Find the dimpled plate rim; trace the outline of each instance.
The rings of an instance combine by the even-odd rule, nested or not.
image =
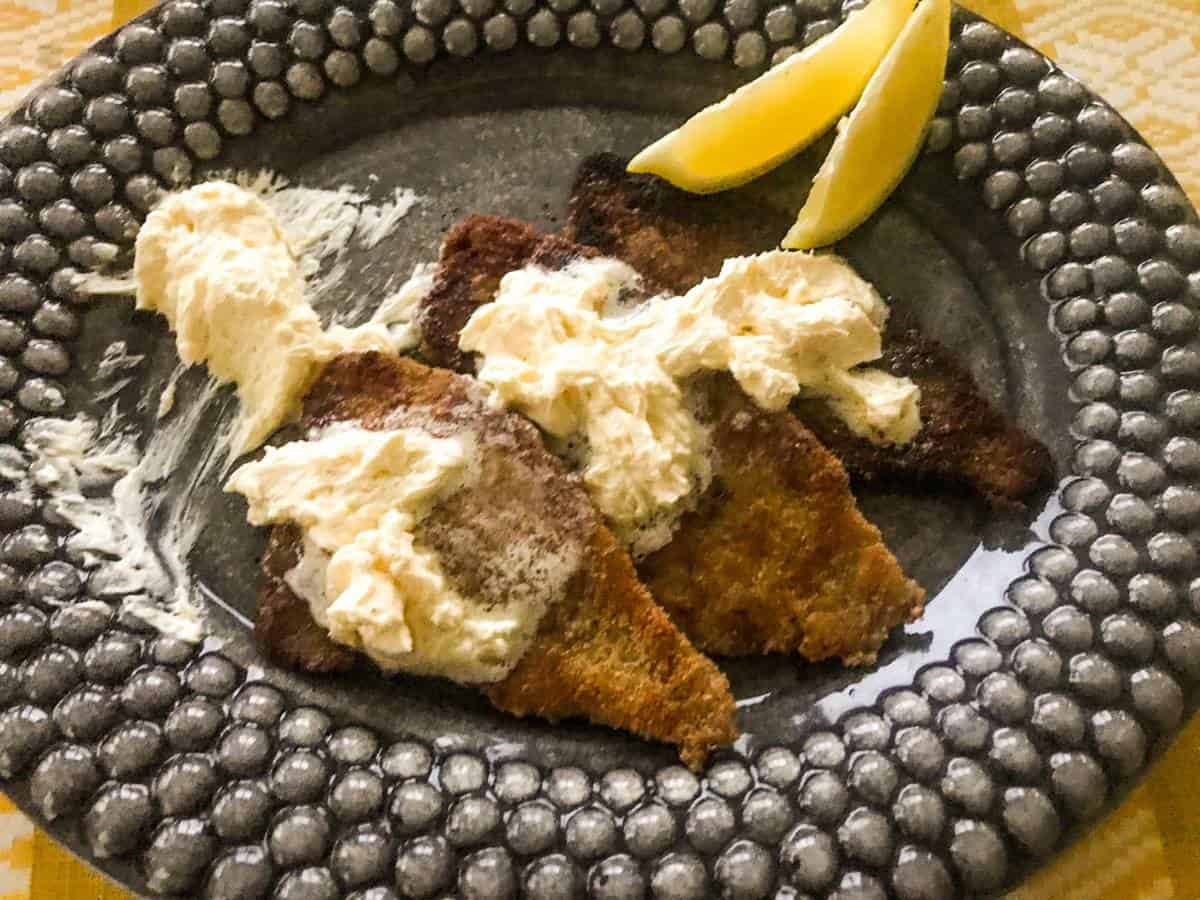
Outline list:
[[[1114,111],[1032,49],[972,14],[957,9],[945,91],[927,141],[1021,242],[1024,264],[1041,275],[1047,314],[1072,377],[1074,474],[1061,483],[1053,537],[948,659],[800,743],[720,756],[701,777],[671,765],[647,777],[627,767],[594,772],[482,757],[451,742],[383,741],[375,732],[304,703],[222,654],[153,634],[94,605],[73,605],[85,576],[61,554],[45,510],[8,494],[0,502],[0,774],[14,799],[57,839],[135,892],[226,898],[465,897],[705,897],[934,898],[998,893],[1112,806],[1191,715],[1200,667],[1200,585],[1192,530],[1200,517],[1200,443],[1189,436],[1200,422],[1196,305],[1200,300],[1200,233],[1192,207],[1156,156]],[[594,0],[589,8],[574,0],[383,0],[339,7],[321,0],[172,0],[107,37],[48,81],[0,126],[0,451],[19,465],[15,439],[29,418],[70,415],[64,382],[79,325],[73,273],[100,263],[111,244],[126,247],[155,197],[267,121],[371,77],[411,82],[433,59],[509,51],[515,46],[681,50],[752,73],[833,29],[861,1],[811,0],[764,9],[758,0]]]

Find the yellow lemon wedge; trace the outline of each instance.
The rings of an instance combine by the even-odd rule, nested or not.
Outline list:
[[[628,172],[654,174],[691,193],[710,193],[745,184],[803,149],[832,126],[861,95],[871,76],[904,26],[916,0],[874,0],[863,10],[853,13],[842,26],[718,102],[700,111],[683,125],[641,151],[628,165]]]
[[[949,42],[950,0],[922,0],[871,79],[856,109],[839,124],[838,135],[830,152],[815,177],[809,197],[781,245],[789,249],[809,249],[832,244],[859,226],[878,209],[907,173],[921,149],[926,128],[935,111],[941,93]]]

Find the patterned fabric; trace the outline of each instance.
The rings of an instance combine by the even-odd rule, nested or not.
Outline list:
[[[1195,0],[1020,0],[1021,35],[1097,92],[1128,118],[1163,158],[1193,199],[1200,198],[1200,69],[1200,3]]]
[[[1049,55],[1108,100],[1135,125],[1162,156],[1193,199],[1200,205],[1200,0],[964,0],[967,4]],[[1008,900],[1193,900],[1200,897],[1200,866],[1194,851],[1200,844],[1200,810],[1194,802],[1200,783],[1195,761],[1200,754],[1200,721],[1193,723],[1148,778],[1109,819],[1067,850]],[[34,81],[149,4],[143,0],[0,0],[0,114],[16,104]],[[0,796],[0,900],[123,900],[129,896],[63,850]]]
[[[66,60],[76,55],[112,28],[113,22],[113,0],[0,0],[0,112],[7,111],[27,93],[29,85]]]
[[[0,795],[0,899],[29,897],[34,852],[35,828],[16,808],[7,797]]]

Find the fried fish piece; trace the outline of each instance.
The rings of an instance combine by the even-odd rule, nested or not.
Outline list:
[[[562,268],[574,259],[599,255],[595,249],[581,246],[556,235],[542,233],[526,224],[491,216],[471,215],[447,231],[439,258],[454,261],[455,265],[439,265],[435,274],[433,287],[421,307],[420,319],[422,339],[419,349],[421,356],[437,365],[459,372],[474,372],[474,367],[459,347],[459,333],[476,309],[493,298],[504,275],[530,263],[553,269]]]
[[[990,405],[978,391],[971,376],[937,345],[893,316],[884,339],[884,353],[877,367],[896,375],[911,378],[921,389],[922,430],[911,444],[883,447],[852,433],[824,402],[798,400],[792,409],[858,480],[866,483],[885,478],[919,485],[948,483],[976,491],[998,506],[1021,502],[1046,483],[1053,473],[1049,451]],[[697,196],[681,191],[655,176],[627,174],[624,160],[612,154],[598,154],[581,163],[570,202],[566,237],[626,262],[662,289],[681,294],[704,278],[717,275],[725,258],[775,249],[791,223],[787,216],[734,195]]]
[[[875,527],[859,513],[844,467],[807,428],[788,412],[769,413],[758,408],[726,373],[698,378],[692,387],[698,396],[701,422],[710,427],[717,458],[713,483],[696,510],[685,515],[671,542],[639,563],[639,572],[652,594],[688,636],[707,652],[730,656],[797,651],[810,661],[837,657],[849,665],[870,665],[894,626],[917,619],[923,609],[925,592],[905,576]]]
[[[659,288],[679,295],[705,278],[717,275],[726,258],[775,250],[795,219],[733,193],[691,195],[652,175],[632,175],[625,172],[626,161],[608,152],[587,157],[580,165],[569,202],[564,238],[596,249],[602,254],[623,260]]]
[[[262,579],[260,584],[254,630],[255,638],[276,661],[288,668],[320,673],[343,672],[354,666],[357,656],[353,650],[332,640],[327,633],[312,617],[308,604],[297,596],[285,581],[285,575],[299,563],[302,540],[301,529],[291,525],[277,525],[270,530],[266,549],[261,563]]]
[[[658,602],[699,648],[726,656],[798,651],[811,660],[839,657],[851,664],[869,664],[893,627],[919,616],[925,593],[904,574],[875,527],[860,514],[842,465],[790,413],[768,414],[750,401],[729,375],[698,378],[693,389],[702,422],[711,427],[715,453],[713,482],[696,511],[683,517],[670,544],[643,560],[638,568]],[[434,289],[425,299],[422,317],[427,353],[454,344],[456,355],[434,356],[431,361],[473,371],[475,361],[457,352],[457,334],[444,329],[444,323],[466,321],[474,310],[492,299],[501,275],[533,261],[550,266],[590,255],[590,250],[544,235],[525,222],[475,215],[456,223],[444,242]],[[504,246],[512,254],[506,263],[492,250]],[[546,247],[553,247],[553,262],[547,262]]]
[[[792,410],[841,460],[853,478],[864,484],[892,479],[920,485],[952,484],[979,492],[996,507],[1015,506],[1049,482],[1054,469],[1048,449],[994,409],[976,390],[972,377],[937,345],[913,329],[889,323],[879,367],[897,376],[910,378],[919,386],[922,427],[913,441],[903,447],[876,445],[853,434],[825,403],[811,400],[793,401]]]
[[[682,635],[638,580],[631,559],[597,517],[578,478],[544,448],[536,428],[518,416],[487,408],[479,385],[471,379],[402,358],[366,353],[341,356],[330,364],[306,397],[302,425],[315,428],[352,420],[369,429],[422,426],[440,437],[470,428],[479,446],[479,475],[474,484],[442,500],[419,526],[418,538],[438,552],[445,571],[459,590],[473,591],[484,600],[522,590],[537,590],[552,569],[565,580],[561,596],[548,610],[530,647],[507,677],[497,683],[478,686],[496,707],[520,716],[534,715],[553,720],[582,717],[677,746],[685,763],[700,767],[711,750],[735,740],[734,704],[726,677]],[[307,603],[292,591],[282,576],[296,562],[300,533],[295,527],[274,527],[266,558],[256,634],[272,654],[289,666],[312,671],[337,671],[352,665],[357,655],[335,642],[312,620]]]

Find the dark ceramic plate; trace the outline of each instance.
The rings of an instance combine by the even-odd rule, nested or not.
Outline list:
[[[840,248],[867,276],[969,363],[982,388],[1052,448],[1061,481],[1027,516],[1000,517],[959,496],[875,491],[860,498],[905,566],[931,593],[926,616],[894,637],[872,671],[774,658],[728,664],[746,737],[695,777],[666,750],[599,728],[517,721],[493,711],[472,693],[417,679],[299,678],[264,663],[249,637],[261,536],[245,525],[196,443],[152,491],[147,520],[183,503],[204,522],[189,563],[210,618],[211,637],[199,648],[159,635],[120,613],[112,581],[73,561],[51,506],[11,491],[0,497],[0,775],[22,808],[78,854],[137,892],[228,898],[555,897],[946,897],[999,892],[1088,826],[1125,792],[1191,713],[1200,666],[1194,527],[1200,519],[1200,398],[1199,233],[1191,207],[1157,158],[1113,111],[1047,61],[988,23],[959,12],[943,101],[923,159],[884,209]],[[350,255],[351,274],[324,303],[343,306],[434,255],[443,229],[467,211],[504,213],[555,226],[577,161],[594,150],[629,153],[762,68],[770,58],[828,32],[845,13],[834,0],[765,6],[758,0],[504,0],[379,0],[335,6],[328,0],[171,0],[77,59],[0,128],[0,424],[5,477],[29,463],[19,449],[32,419],[104,412],[100,357],[114,339],[146,357],[115,401],[129,414],[162,391],[175,357],[166,329],[121,301],[80,303],[72,275],[128,241],[157,192],[217,168],[269,166],[309,185],[408,186],[428,198],[374,251]],[[818,155],[814,151],[746,189],[765,203],[797,204]],[[200,406],[199,381],[183,379],[177,410],[196,414],[201,436],[228,412],[228,394]]]

